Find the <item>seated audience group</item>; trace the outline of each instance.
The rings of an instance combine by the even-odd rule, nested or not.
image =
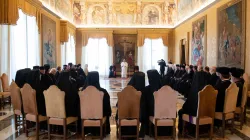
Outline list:
[[[137,90],[142,92],[140,104],[140,120],[141,124],[139,136],[143,139],[145,135],[149,135],[149,116],[154,116],[154,92],[159,90],[163,86],[168,85],[180,93],[183,94],[186,100],[183,106],[178,112],[179,120],[179,127],[178,125],[179,132],[182,132],[182,114],[188,114],[193,116],[197,116],[198,92],[201,90],[207,85],[212,85],[218,92],[216,104],[216,111],[220,113],[223,109],[225,95],[225,91],[233,81],[239,88],[239,92],[237,102],[237,106],[240,106],[244,81],[242,77],[244,70],[237,68],[217,67],[207,67],[187,65],[175,65],[170,63],[167,67],[167,73],[162,77],[157,70],[148,70],[147,73],[148,81],[149,85],[145,86],[145,73],[139,71],[139,66],[135,67],[135,71],[131,79],[128,84],[132,86]],[[46,115],[45,103],[43,91],[48,89],[52,85],[57,85],[59,89],[65,92],[65,104],[67,117],[72,116],[80,116],[80,106],[78,92],[81,87],[83,91],[88,86],[93,86],[104,93],[103,104],[103,115],[109,118],[111,114],[110,97],[107,91],[100,86],[98,72],[88,72],[87,65],[82,69],[80,64],[76,65],[69,63],[68,65],[64,65],[61,71],[61,67],[59,67],[50,69],[50,65],[38,66],[34,66],[32,70],[28,69],[24,69],[17,71],[16,77],[15,81],[20,88],[26,83],[30,84],[32,88],[36,90],[38,110],[39,114]],[[169,132],[170,134],[172,129],[167,127],[161,127],[158,131],[159,135],[165,135]],[[110,77],[116,77],[115,66],[110,66]],[[90,128],[85,130],[94,135],[100,134],[94,128]],[[110,134],[110,126],[109,119],[107,119],[106,126],[106,134]],[[129,128],[124,130],[124,133],[135,133],[136,129]],[[215,125],[220,125],[220,123],[216,123]],[[116,120],[118,119],[116,115]]]

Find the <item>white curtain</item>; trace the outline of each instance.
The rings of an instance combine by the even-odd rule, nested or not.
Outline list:
[[[41,58],[40,55],[41,55],[40,50],[40,41],[39,37],[38,28],[36,21],[36,17],[33,17],[27,16],[27,25],[26,23],[27,29],[27,49],[28,59],[27,67],[31,68],[35,65],[41,64],[40,63]]]
[[[66,60],[66,43],[64,42],[65,43],[61,43],[61,66],[65,65],[66,63],[67,65]]]
[[[146,38],[144,41],[144,46],[140,47],[138,47],[138,66],[140,67],[140,71],[147,72],[147,70],[154,69],[160,70],[160,68],[157,62],[158,60],[163,59],[166,61],[168,60],[168,47],[164,46],[163,41],[161,38],[157,39],[150,39]]]
[[[108,76],[109,72],[109,66],[112,65],[113,55],[112,47],[110,47],[108,46],[106,38],[90,38],[88,41],[88,42],[87,46],[83,47],[82,50],[82,65],[88,64],[88,70],[91,71],[98,71],[100,76]]]
[[[9,47],[8,38],[9,34],[8,29],[9,31],[9,26],[7,25],[0,25],[0,75],[2,75],[2,73],[5,73],[9,75],[9,68],[8,63],[9,65],[8,57],[9,59],[8,50],[8,45]]]
[[[15,75],[17,70],[25,68],[31,68],[36,65],[40,65],[40,61],[39,42],[39,37],[38,28],[36,22],[36,18],[34,17],[30,17],[26,15],[20,10],[19,11],[19,20],[17,21],[17,25],[13,26],[10,26],[10,79],[15,79]]]
[[[75,64],[76,62],[75,48],[75,44],[74,37],[73,36],[69,36],[69,42],[67,43],[66,52],[66,62],[71,62]]]
[[[69,64],[67,63],[71,63],[75,64],[76,62],[75,46],[75,41],[73,36],[69,35],[69,37],[68,42],[61,44],[61,59],[62,65]]]

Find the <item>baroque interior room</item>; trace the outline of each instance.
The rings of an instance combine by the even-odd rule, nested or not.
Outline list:
[[[250,63],[250,0],[244,0],[0,0],[0,127],[0,140],[47,139],[107,139],[113,140],[118,139],[219,139],[241,140],[250,139],[250,87],[249,83]]]

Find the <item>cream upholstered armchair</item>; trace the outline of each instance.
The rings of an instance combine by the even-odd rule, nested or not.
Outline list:
[[[11,106],[11,102],[10,89],[8,77],[4,72],[0,78],[1,80],[2,91],[0,91],[1,101],[1,105],[4,109],[5,103],[5,101],[6,99]]]
[[[245,111],[246,107],[247,97],[248,87],[247,89],[248,82],[245,81],[244,85],[243,86],[242,97],[241,102],[241,106],[236,108],[235,113],[236,114],[238,114],[240,119],[240,128],[242,131],[242,129],[244,122],[244,113],[246,110]]]
[[[232,127],[231,131],[233,134],[234,124],[234,119],[236,107],[238,93],[239,89],[235,83],[231,83],[231,85],[227,88],[225,92],[225,96],[224,107],[223,112],[215,112],[215,119],[221,120],[222,122],[222,136],[224,139],[225,135],[225,129],[226,121],[228,120],[232,120]]]
[[[173,127],[173,131],[172,138],[175,139],[175,132],[176,128],[175,125],[176,121],[177,101],[177,93],[169,86],[164,86],[156,92],[154,94],[155,105],[154,108],[155,108],[154,112],[154,116],[150,116],[149,118],[150,120],[149,129],[151,128],[151,124],[154,124],[155,132],[155,139],[157,140],[158,138],[157,127],[160,126],[171,126]],[[163,135],[161,138],[165,138]]]
[[[29,84],[25,84],[21,90],[22,99],[24,112],[26,115],[25,114],[26,124],[26,135],[28,138],[28,133],[33,130],[32,128],[28,128],[28,121],[37,123],[36,124],[36,139],[38,140],[39,138],[40,122],[46,121],[47,119],[47,117],[38,114],[36,98],[36,92]]]
[[[248,83],[247,86],[247,95],[249,99],[250,97],[250,81],[249,83],[250,78],[248,74],[246,73],[244,73],[243,76],[244,81]]]
[[[247,112],[246,114],[247,110],[246,111],[247,101],[249,97],[250,99],[250,84],[249,80],[250,78],[248,74],[246,73],[243,74],[244,84],[246,83],[246,104],[244,110],[244,116],[243,114],[244,121],[246,124],[247,116],[246,117]]]
[[[13,107],[13,109],[15,117],[15,130],[16,128],[16,131],[18,126],[22,126],[23,128],[25,127],[24,123],[25,123],[24,115],[22,111],[22,107],[21,94],[20,89],[14,81],[13,81],[10,86],[10,91],[12,100],[11,100]],[[22,121],[21,119],[22,117]]]
[[[9,82],[7,74],[3,73],[1,77],[2,83],[3,92],[9,92],[10,90]]]
[[[140,104],[141,92],[136,90],[135,88],[131,86],[126,86],[122,91],[118,93],[118,121],[116,122],[117,128],[117,135],[119,135],[119,139],[121,140],[124,137],[137,137],[135,138],[139,139],[139,122]],[[121,127],[123,127],[124,126],[133,126],[137,127],[137,134],[135,135],[122,135],[121,132]]]
[[[64,140],[73,136],[77,134],[77,122],[78,118],[76,117],[66,117],[65,102],[65,92],[60,90],[57,86],[53,85],[48,88],[50,89],[45,90],[44,93],[46,108],[47,119],[48,127],[48,136],[49,140],[51,139],[51,136],[63,137],[64,139]],[[64,133],[61,135],[51,134],[51,125],[56,125],[63,126]],[[73,135],[67,136],[67,125],[74,123],[75,121],[76,129],[76,133]]]
[[[192,124],[196,125],[196,139],[199,139],[199,126],[201,125],[205,125],[210,124],[210,140],[212,140],[213,134],[214,118],[215,114],[215,110],[216,102],[218,91],[214,89],[211,85],[207,85],[209,86],[205,86],[198,94],[198,101],[197,116],[191,116],[187,114],[183,114],[183,130],[182,135],[184,136],[185,121],[186,122],[188,122]]]
[[[96,88],[93,86],[89,86],[84,90],[79,92],[80,102],[81,113],[82,125],[82,139],[85,139],[84,127],[100,127],[100,139],[103,139],[103,134],[106,131],[103,132],[103,125],[105,129],[106,128],[105,126],[106,122],[107,121],[105,120],[110,118],[103,117],[103,101],[104,93],[100,91]]]

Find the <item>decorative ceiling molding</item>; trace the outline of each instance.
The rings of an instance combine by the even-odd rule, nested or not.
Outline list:
[[[69,21],[74,23],[77,28],[136,28],[173,28],[177,26],[189,18],[217,0],[40,0],[43,4],[50,8],[57,13],[62,16]]]

